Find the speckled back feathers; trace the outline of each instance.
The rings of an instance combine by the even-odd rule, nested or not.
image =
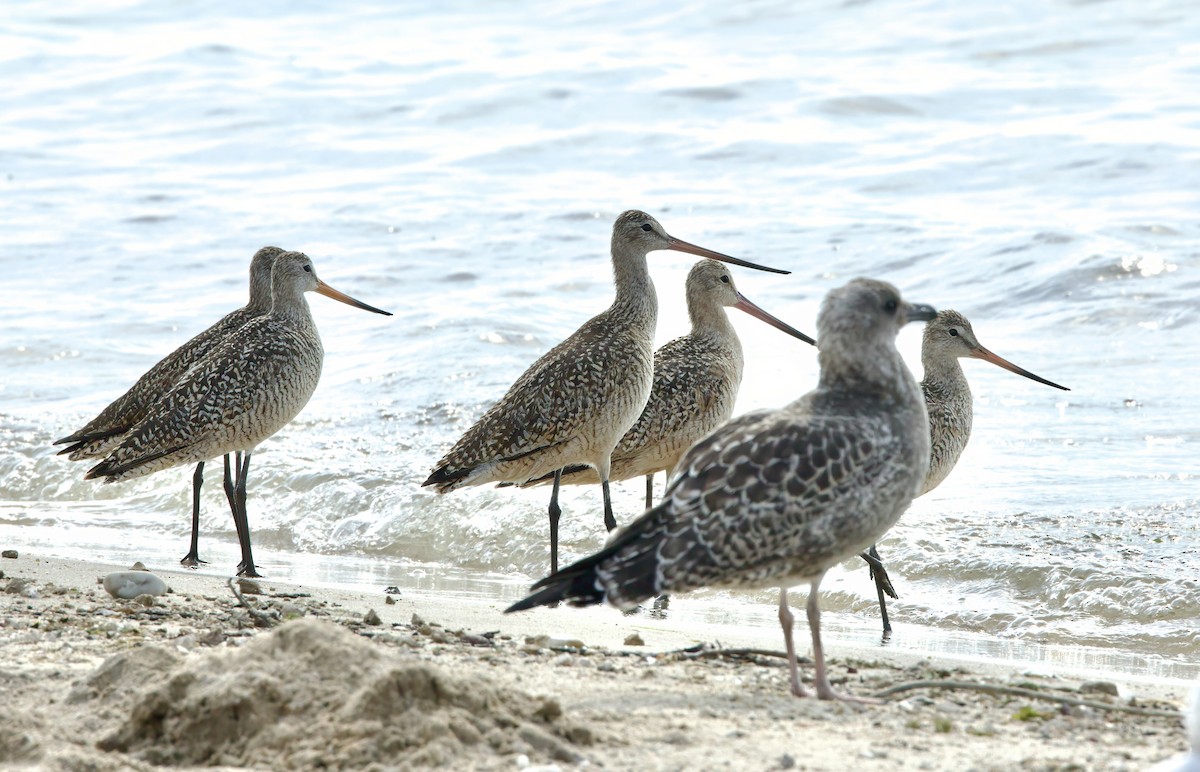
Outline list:
[[[230,313],[162,359],[138,379],[133,386],[77,432],[57,440],[54,445],[72,443],[60,452],[74,461],[103,456],[120,443],[122,437],[145,418],[153,404],[183,378],[188,371],[223,342],[225,338],[254,318],[268,312],[271,307],[271,268],[274,260],[284,250],[269,246],[256,251],[250,267],[250,297],[247,305]]]

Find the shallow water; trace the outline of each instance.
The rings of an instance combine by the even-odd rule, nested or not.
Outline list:
[[[948,481],[919,501],[880,545],[898,589],[895,645],[1183,676],[1200,674],[1200,535],[1196,332],[1200,294],[1200,162],[1200,24],[1188,2],[1016,2],[998,8],[944,1],[670,6],[454,3],[437,12],[396,11],[389,3],[160,4],[136,1],[16,5],[1,36],[0,199],[7,215],[0,248],[7,297],[0,314],[0,533],[4,545],[91,558],[171,563],[185,551],[191,472],[183,469],[120,485],[94,486],[49,446],[115,398],[157,359],[243,301],[249,256],[267,242],[308,252],[327,283],[397,315],[385,320],[315,297],[310,301],[327,349],[322,384],[302,415],[253,456],[250,505],[258,557],[266,574],[385,585],[416,569],[442,589],[510,600],[546,567],[545,491],[471,489],[440,498],[418,487],[435,460],[530,362],[611,299],[607,244],[612,220],[625,207],[647,208],[680,238],[794,271],[788,278],[737,271],[743,293],[808,333],[823,292],[861,274],[891,280],[912,299],[963,311],[989,349],[1073,390],[1061,393],[974,360],[964,363],[976,397],[974,439]],[[812,349],[741,316],[747,366],[738,411],[780,405],[812,387],[817,369]],[[823,602],[844,637],[875,637],[874,591],[859,561],[827,578]],[[684,332],[685,255],[653,253],[650,266],[660,295],[660,342]],[[216,572],[237,562],[234,536],[214,468],[205,489],[202,550]],[[571,556],[603,543],[598,491],[567,490],[562,543]],[[772,622],[767,591],[748,595],[709,593],[673,606],[671,613]],[[622,521],[640,510],[641,483],[615,486]],[[901,347],[919,373],[919,329],[901,335]]]

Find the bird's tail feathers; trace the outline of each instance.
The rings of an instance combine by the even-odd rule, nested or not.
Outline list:
[[[446,466],[442,466],[433,470],[429,476],[421,485],[422,487],[435,486],[438,493],[445,493],[455,489],[470,475],[471,470],[453,469]]]
[[[511,605],[504,613],[509,613],[544,605],[551,605],[564,601],[575,606],[597,605],[605,600],[606,594],[601,581],[593,567],[589,570],[571,571],[574,565],[544,579],[533,587],[537,590],[525,598]]]
[[[54,441],[53,445],[71,443],[66,447],[58,450],[56,455],[67,455],[71,461],[76,461],[103,456],[120,442],[123,430],[112,430],[84,434],[80,432]]]
[[[658,547],[665,533],[660,520],[665,505],[659,505],[616,533],[605,548],[535,583],[531,589],[536,592],[509,607],[505,613],[563,601],[576,606],[594,605],[607,601],[621,608],[631,608],[640,602],[661,593],[658,575]]]
[[[115,452],[88,470],[83,479],[89,480],[104,477],[106,483],[116,482],[120,475],[184,449],[185,445],[166,449],[131,459],[119,460]]]
[[[422,487],[434,486],[438,493],[447,493],[460,488],[478,484],[477,480],[484,478],[494,467],[497,462],[490,462],[464,467],[454,466],[449,462],[444,462],[432,471],[428,478],[422,483]]]

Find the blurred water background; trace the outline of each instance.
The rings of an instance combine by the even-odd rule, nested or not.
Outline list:
[[[1200,674],[1200,359],[1196,343],[1200,314],[1200,15],[1188,0],[968,3],[934,0],[702,3],[515,2],[176,2],[9,2],[0,36],[0,275],[0,544],[50,554],[171,566],[187,549],[190,469],[105,487],[81,480],[86,467],[56,457],[50,441],[79,427],[166,353],[245,300],[248,259],[265,243],[308,252],[329,284],[397,315],[389,320],[310,296],[327,351],[322,385],[297,421],[259,448],[251,468],[250,516],[261,570],[273,578],[514,598],[548,565],[544,491],[471,489],[440,497],[418,487],[436,459],[533,360],[610,302],[608,248],[611,221],[623,208],[646,208],[679,238],[794,271],[788,278],[737,270],[743,293],[810,334],[822,293],[860,274],[894,281],[909,298],[966,313],[984,346],[1073,390],[1061,393],[977,361],[964,362],[975,393],[975,436],[951,478],[915,505],[880,546],[903,598],[893,603],[897,647],[1186,679]],[[738,313],[747,366],[738,411],[785,404],[815,384],[814,350]],[[830,637],[868,641],[878,638],[872,583],[856,560],[824,582]],[[676,600],[671,612],[714,622],[774,624],[773,591],[704,592]],[[214,467],[205,491],[201,553],[218,574],[237,563],[236,540]],[[650,256],[660,299],[660,343],[686,331],[682,284],[692,258],[664,251]],[[604,543],[597,490],[566,489],[562,539],[569,558]],[[641,483],[614,486],[622,522],[640,512]],[[901,347],[919,376],[919,328],[902,334]]]

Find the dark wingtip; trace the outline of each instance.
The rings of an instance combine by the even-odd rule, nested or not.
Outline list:
[[[562,600],[561,593],[557,587],[550,587],[531,594],[506,608],[503,613],[507,614],[519,611],[528,610],[541,605],[549,605]]]
[[[564,601],[575,606],[595,605],[604,602],[606,594],[596,573],[596,567],[612,553],[606,548],[536,582],[531,588],[534,592],[507,608],[504,613],[508,613],[530,609],[536,606],[549,605]]]
[[[445,493],[454,482],[466,477],[467,472],[462,470],[451,470],[444,466],[433,470],[429,476],[421,485],[421,487],[437,486],[439,493]]]
[[[62,444],[73,443],[66,448],[58,451],[57,455],[67,455],[81,449],[89,443],[108,439],[129,430],[127,426],[123,429],[114,429],[87,433],[80,431],[54,441],[52,445],[56,446]]]
[[[504,614],[531,609],[538,606],[550,606],[564,601],[574,606],[598,605],[604,601],[606,595],[597,585],[596,577],[592,571],[570,574],[565,571],[547,577],[533,587],[542,587],[504,610]]]

